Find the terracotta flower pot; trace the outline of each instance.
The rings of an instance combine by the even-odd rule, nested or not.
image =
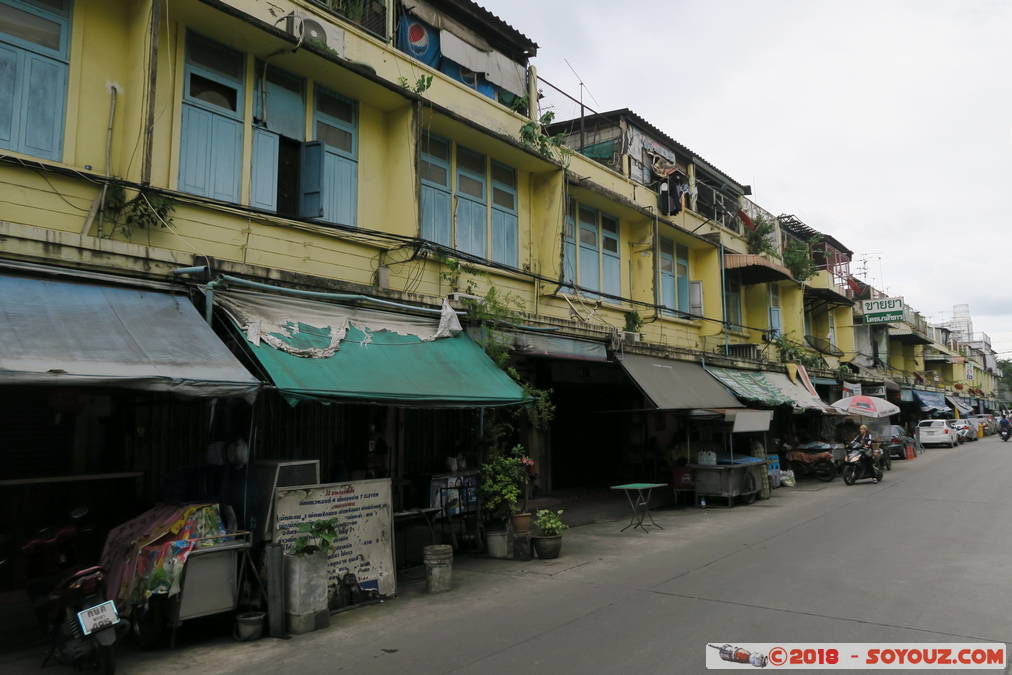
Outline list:
[[[552,536],[536,536],[532,537],[535,551],[539,559],[552,559],[556,558],[560,555],[562,542],[562,535],[556,535]]]
[[[515,533],[527,533],[530,529],[532,514],[528,513],[520,513],[512,515],[512,528]]]

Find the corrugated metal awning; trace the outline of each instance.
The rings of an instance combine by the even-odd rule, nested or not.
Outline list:
[[[740,273],[742,283],[747,285],[788,280],[793,280],[793,276],[788,269],[761,256],[748,254],[729,254],[725,256],[724,265],[726,270],[733,270]]]
[[[793,401],[795,408],[799,410],[812,410],[831,415],[838,415],[838,412],[818,397],[813,395],[804,387],[794,383],[784,374],[773,372],[766,372],[765,376],[768,381]]]
[[[765,377],[765,373],[758,371],[749,371],[736,369],[707,366],[705,370],[716,378],[736,395],[739,399],[773,407],[786,404],[794,405],[794,400],[786,396]]]

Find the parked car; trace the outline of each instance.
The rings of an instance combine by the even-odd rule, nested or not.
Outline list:
[[[907,434],[903,427],[899,425],[890,425],[882,437],[882,448],[888,458],[894,458],[905,459],[906,455],[906,450],[907,445],[916,446],[914,438]]]
[[[956,447],[959,443],[958,434],[949,424],[948,420],[923,420],[918,425],[917,429],[918,437],[922,445],[946,445],[952,448]]]
[[[966,419],[974,423],[984,423],[985,427],[984,431],[985,435],[991,435],[997,432],[997,424],[993,415],[981,413],[968,416]]]
[[[975,441],[977,440],[977,424],[966,419],[951,419],[946,421],[957,433],[960,443]]]

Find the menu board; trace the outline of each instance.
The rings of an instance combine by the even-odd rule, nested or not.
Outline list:
[[[275,507],[275,541],[283,545],[286,552],[290,552],[295,541],[302,535],[297,529],[300,524],[337,517],[339,533],[330,552],[328,570],[331,583],[336,583],[340,577],[349,572],[354,573],[362,589],[374,589],[384,596],[396,593],[396,573],[393,554],[393,535],[391,497],[391,482],[389,478],[310,486],[277,488]]]

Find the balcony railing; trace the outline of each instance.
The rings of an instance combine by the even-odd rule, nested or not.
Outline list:
[[[313,3],[338,16],[378,36],[387,38],[387,0],[309,0]]]
[[[696,212],[708,219],[724,227],[737,233],[742,233],[742,226],[738,213],[739,209],[737,198],[723,193],[702,182],[697,180]]]

